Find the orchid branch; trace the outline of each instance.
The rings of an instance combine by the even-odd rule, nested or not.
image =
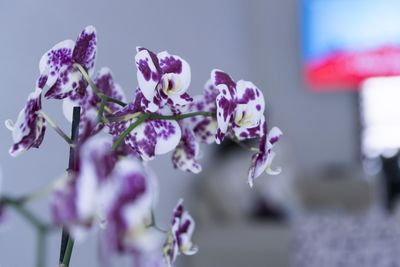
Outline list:
[[[39,110],[38,113],[39,114],[44,118],[47,122],[55,131],[58,135],[62,138],[70,145],[72,145],[72,141],[65,133],[54,121],[49,115],[42,110]]]
[[[127,135],[129,135],[131,131],[132,131],[143,122],[147,119],[149,118],[150,114],[144,114],[140,117],[132,124],[117,138],[112,147],[113,150],[116,150],[121,144]]]

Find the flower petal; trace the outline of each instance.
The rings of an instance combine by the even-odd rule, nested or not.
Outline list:
[[[159,61],[160,66],[162,70],[163,74],[176,74],[174,79],[176,88],[176,92],[177,91],[181,92],[181,94],[187,90],[190,84],[191,80],[191,70],[189,64],[185,60],[178,56],[169,54],[166,50],[157,54],[157,57]]]
[[[173,150],[178,144],[181,138],[181,130],[178,123],[176,121],[158,120],[151,120],[150,122],[154,129],[157,135],[156,134],[157,139],[155,149],[155,154],[164,154],[169,152]]]
[[[209,117],[205,117],[197,123],[193,130],[197,138],[198,138],[203,142],[210,144],[214,143],[216,139],[215,138],[218,126],[217,121],[213,118]]]
[[[49,87],[53,86],[57,79],[58,79],[58,75],[60,71],[64,66],[68,66],[72,64],[72,52],[75,45],[75,42],[71,40],[66,40],[57,44],[43,55],[40,60],[39,69],[41,76],[47,77],[45,85]]]
[[[236,84],[230,76],[226,73],[220,70],[217,69],[213,69],[211,73],[211,80],[214,85],[220,92],[220,94],[223,94],[226,98],[233,99],[236,97]]]
[[[119,84],[115,83],[114,79],[113,78],[112,72],[109,68],[105,67],[101,68],[94,80],[94,82],[100,91],[107,96],[117,99],[121,101],[125,102],[126,100],[125,94]],[[91,104],[97,107],[97,104],[100,103],[100,98],[94,94],[93,93]],[[108,106],[114,111],[121,109],[121,106],[115,103],[108,103]]]
[[[137,77],[139,86],[144,96],[148,101],[152,101],[156,93],[156,88],[160,80],[162,75],[162,71],[159,65],[157,57],[154,53],[147,49],[143,48],[137,48],[138,51],[135,57],[135,59],[137,70]]]
[[[88,72],[90,76],[92,74],[95,63],[96,54],[97,50],[97,40],[96,31],[93,26],[86,26],[79,35],[76,41],[72,56],[74,63],[82,65]]]
[[[178,168],[184,171],[195,173],[199,173],[202,169],[200,164],[196,160],[199,154],[200,150],[199,144],[196,140],[194,133],[187,123],[181,123],[182,127],[182,138],[179,144],[176,148],[172,156],[172,161],[175,168]]]
[[[6,121],[6,125],[12,132],[12,134],[14,145],[10,148],[9,153],[14,157],[19,155],[23,152],[33,147],[38,148],[43,140],[46,128],[46,123],[44,118],[37,112],[41,110],[41,94],[42,90],[38,88],[29,95],[27,102],[25,106],[21,111],[18,116],[16,123],[14,124],[10,121]]]
[[[217,119],[218,127],[216,135],[216,143],[219,144],[222,142],[230,124],[236,105],[236,104],[228,99],[225,95],[222,94],[218,95],[218,96],[216,100],[217,106],[217,115],[216,113]]]

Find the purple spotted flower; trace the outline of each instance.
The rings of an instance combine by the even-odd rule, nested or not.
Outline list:
[[[199,155],[200,149],[199,144],[193,131],[190,126],[187,122],[181,122],[182,136],[181,141],[175,149],[173,155],[172,153],[172,158],[173,166],[187,172],[197,173],[201,172],[202,168],[200,164],[196,161]]]
[[[12,132],[13,144],[9,151],[10,154],[15,157],[19,155],[32,147],[37,148],[40,146],[43,140],[46,128],[46,122],[42,115],[38,112],[42,109],[41,100],[41,95],[42,91],[40,88],[36,88],[29,96],[25,107],[21,110],[15,123],[10,120],[5,121],[6,127]]]
[[[139,253],[144,254],[154,252],[161,244],[161,234],[148,226],[151,222],[151,213],[153,201],[153,193],[150,184],[150,177],[148,172],[136,157],[128,156],[118,162],[113,172],[113,186],[109,188],[112,196],[110,203],[106,212],[107,213],[106,234],[107,238],[106,249],[120,253],[127,252],[135,255]]]
[[[94,222],[101,222],[105,220],[105,207],[111,197],[105,186],[111,182],[112,173],[117,163],[118,155],[111,149],[112,141],[110,136],[104,137],[94,136],[86,141],[79,149],[79,161],[77,171],[63,184],[58,189],[54,194],[52,204],[52,210],[54,221],[57,223],[69,226],[72,233],[78,238],[88,227],[92,226]]]
[[[135,59],[137,70],[137,76],[139,87],[144,97],[141,104],[147,112],[154,112],[166,105],[173,106],[185,106],[193,100],[186,92],[190,84],[191,76],[190,66],[185,60],[178,56],[172,55],[165,51],[157,54],[143,47],[138,47]]]
[[[253,186],[254,180],[258,177],[264,172],[271,175],[278,175],[281,171],[281,167],[274,170],[271,167],[274,156],[275,158],[275,153],[272,149],[274,145],[278,141],[282,134],[281,130],[277,127],[273,127],[267,134],[267,130],[266,123],[264,123],[263,130],[263,135],[260,142],[259,148],[259,152],[253,155],[249,171],[248,178],[248,182],[251,188]]]
[[[43,55],[40,61],[39,67],[40,71],[40,78],[42,82],[43,88],[45,85],[49,88],[45,95],[46,98],[63,99],[67,97],[76,100],[85,96],[87,84],[83,78],[81,73],[74,66],[75,63],[79,64],[85,68],[91,76],[95,64],[96,50],[96,46],[97,40],[95,28],[92,26],[87,26],[79,35],[76,41],[68,40],[63,41],[57,44]]]
[[[219,91],[216,101],[217,107],[217,114],[218,127],[216,135],[216,143],[221,143],[229,130],[231,130],[233,135],[238,139],[241,140],[258,137],[260,134],[262,125],[265,120],[263,113],[264,113],[265,103],[262,92],[252,83],[248,81],[240,80],[236,83],[232,79],[227,73],[219,70],[213,70],[211,74],[211,79],[213,83]]]
[[[157,155],[168,153],[174,149],[179,143],[181,136],[181,130],[178,123],[175,121],[153,119],[144,121],[128,134],[124,141],[128,145],[140,155],[145,160],[151,160]],[[136,94],[136,98],[134,102],[132,102],[122,109],[114,114],[113,116],[121,117],[125,116],[126,121],[115,122],[109,124],[110,133],[116,137],[120,136],[126,129],[138,119],[139,115],[135,116],[138,112],[143,112],[142,108],[140,104],[143,97],[140,92]],[[162,109],[157,112],[163,115],[171,115],[167,109]]]
[[[185,255],[194,255],[198,250],[197,246],[193,245],[191,240],[195,227],[195,223],[193,219],[188,212],[184,209],[183,205],[183,201],[181,198],[173,212],[172,227],[168,234],[167,239],[164,245],[164,256],[167,262],[168,266],[172,266],[176,259],[176,257],[182,254]]]
[[[218,126],[217,121],[214,117],[200,116],[195,116],[188,119],[195,135],[198,140],[205,143],[210,144],[215,142],[215,135],[217,131]],[[216,97],[218,96],[219,92],[210,79],[205,85],[202,95],[195,96],[193,102],[189,106],[187,112],[211,112],[216,113],[217,108],[216,103]]]

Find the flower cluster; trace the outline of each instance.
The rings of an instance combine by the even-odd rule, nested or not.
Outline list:
[[[104,237],[101,245],[113,253],[154,254],[160,246],[160,230],[156,225],[153,214],[156,190],[153,185],[155,178],[145,162],[172,151],[172,163],[174,167],[192,173],[199,173],[202,169],[199,159],[201,143],[221,143],[227,136],[237,143],[249,139],[260,138],[260,145],[252,159],[247,181],[252,187],[254,179],[264,172],[275,174],[271,166],[274,155],[272,148],[282,134],[277,127],[268,132],[264,114],[265,102],[262,91],[251,82],[242,80],[235,82],[227,73],[214,69],[201,94],[193,97],[187,92],[190,86],[191,76],[190,66],[182,57],[165,52],[155,53],[146,48],[137,47],[135,59],[138,85],[131,101],[127,99],[122,89],[116,82],[110,69],[103,67],[94,75],[97,46],[97,35],[93,26],[87,26],[79,35],[76,41],[68,40],[58,43],[42,56],[39,66],[40,73],[33,93],[29,95],[27,103],[14,123],[7,121],[6,126],[11,130],[14,143],[10,150],[11,155],[16,156],[33,147],[38,148],[43,140],[47,123],[72,146],[74,164],[63,181],[59,183],[54,191],[51,206],[54,222],[65,227],[75,239],[83,239],[88,232],[99,226]],[[181,199],[173,212],[172,227],[167,233],[164,244],[164,255],[168,265],[172,265],[178,255],[191,255],[197,253],[197,247],[193,245],[191,239],[195,225],[194,220],[184,208]],[[72,110],[76,107],[80,108],[77,138],[69,138],[42,109],[42,94],[48,99],[62,99],[64,115],[72,124],[76,123]]]

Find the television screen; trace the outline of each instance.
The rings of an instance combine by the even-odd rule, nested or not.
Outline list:
[[[306,81],[313,90],[340,90],[357,89],[362,81],[370,77],[400,75],[400,0],[303,0],[302,28],[303,42],[303,55]]]

